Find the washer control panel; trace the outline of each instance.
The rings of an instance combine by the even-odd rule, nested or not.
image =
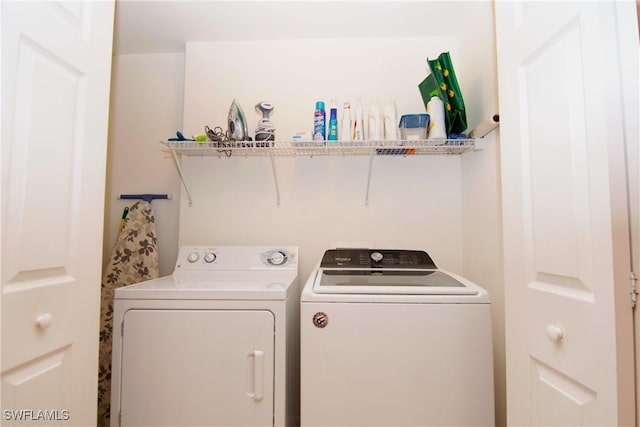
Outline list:
[[[297,270],[297,258],[298,248],[290,246],[275,247],[259,246],[212,246],[193,246],[181,246],[177,259],[175,271],[189,271],[260,270],[274,270],[278,269]]]
[[[413,269],[436,269],[437,267],[431,258],[425,251],[392,249],[369,249],[347,248],[345,249],[331,249],[326,251],[321,262],[321,268],[331,268],[360,269],[364,268]]]

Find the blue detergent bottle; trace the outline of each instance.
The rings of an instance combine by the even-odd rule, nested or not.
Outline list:
[[[334,141],[338,141],[338,132],[337,109],[337,102],[332,99],[331,104],[330,112],[329,127],[327,140]]]

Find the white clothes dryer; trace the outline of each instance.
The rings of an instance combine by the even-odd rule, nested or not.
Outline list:
[[[175,269],[172,275],[117,289],[114,298],[114,323],[112,367],[111,426],[290,426],[299,424],[299,314],[298,251],[297,247],[225,246],[185,246],[180,249]]]
[[[301,425],[305,427],[386,426],[494,426],[493,360],[490,298],[486,290],[461,277],[439,269],[426,252],[403,250],[336,249],[326,251],[321,261],[304,286],[301,297]]]

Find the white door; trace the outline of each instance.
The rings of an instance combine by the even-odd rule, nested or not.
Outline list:
[[[625,54],[616,34],[616,7],[627,7],[635,20],[634,5],[600,1],[596,2],[496,2],[496,18],[501,124],[501,152],[503,199],[507,372],[507,409],[509,425],[630,425],[634,423],[634,395],[632,315],[629,287],[630,263],[625,168],[621,77],[635,79],[639,76],[621,76],[619,64]]]
[[[266,310],[128,310],[124,316],[122,343],[120,410],[121,426],[252,426],[274,426],[274,315]]]
[[[90,425],[96,423],[98,332],[105,170],[114,2],[18,2],[2,1],[2,186],[1,311],[2,343],[1,364],[3,425],[47,425],[61,423],[67,425]]]

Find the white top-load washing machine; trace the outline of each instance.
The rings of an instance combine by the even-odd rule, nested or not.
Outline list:
[[[185,246],[180,249],[173,275],[117,289],[114,298],[114,322],[112,368],[111,426],[290,426],[299,423],[299,314],[298,251],[296,247],[216,246]]]
[[[301,423],[302,427],[361,426],[494,426],[493,360],[490,298],[485,290],[464,278],[438,269],[426,252],[405,250],[337,249],[326,251],[320,263],[310,276],[301,294]]]

